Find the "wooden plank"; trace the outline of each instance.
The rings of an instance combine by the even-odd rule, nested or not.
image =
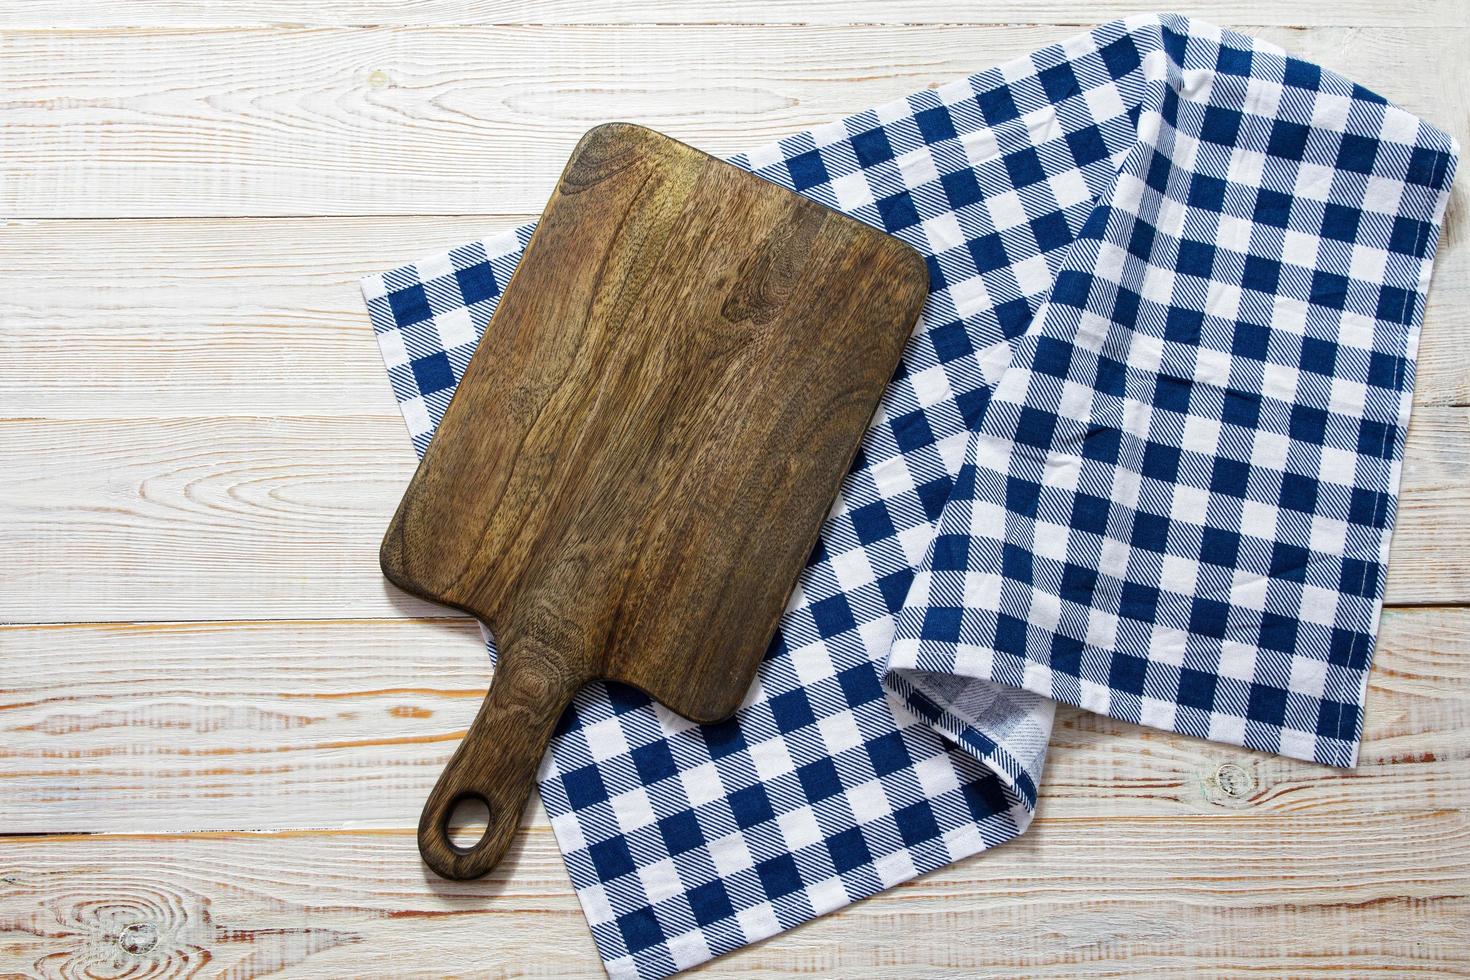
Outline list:
[[[0,786],[0,827],[13,832],[265,829],[299,827],[414,826],[424,798],[483,697],[491,672],[479,628],[468,619],[278,623],[194,623],[106,626],[0,627],[0,643],[20,672],[0,696]]]
[[[359,278],[534,219],[533,214],[480,216],[214,220],[210,219],[74,220],[15,222],[0,226],[1,275],[19,284],[0,293],[0,416],[61,419],[230,415],[352,415],[392,413],[392,405],[357,283]],[[1470,405],[1470,348],[1460,339],[1470,335],[1470,249],[1463,240],[1458,197],[1436,266],[1421,343],[1415,401],[1419,405]]]
[[[0,227],[1,276],[21,285],[0,292],[0,416],[61,419],[219,415],[388,415],[396,411],[357,282],[359,278],[535,219],[533,215],[471,217],[10,222]]]
[[[49,622],[179,619],[432,615],[436,607],[398,591],[383,579],[377,563],[378,542],[415,464],[399,415],[373,417],[150,419],[51,422],[20,419],[0,422],[0,439],[7,447],[8,466],[0,473],[0,516],[12,558],[0,572],[0,620]]]
[[[84,5],[64,0],[18,0],[0,10],[0,28],[225,27],[289,25],[346,26],[514,24],[728,24],[784,23],[826,25],[865,24],[1090,24],[1098,19],[1152,12],[1159,8],[1146,0],[1125,0],[1098,11],[1083,9],[1070,0],[924,0],[897,5],[879,0],[770,0],[732,5],[712,0],[681,2],[675,10],[659,0],[432,0],[384,4],[362,0],[327,0],[315,4],[298,0],[252,0],[224,5],[195,0],[112,0]],[[1390,5],[1367,0],[1343,0],[1324,7],[1309,0],[1213,0],[1172,5],[1168,8],[1226,26],[1236,24],[1376,26],[1466,26],[1470,18],[1462,4],[1440,0],[1414,0]]]
[[[7,465],[0,469],[0,526],[5,528],[7,559],[0,568],[0,621],[39,622],[431,616],[435,607],[401,593],[382,578],[378,563],[378,544],[416,464],[399,416],[41,419],[0,420]],[[1409,432],[1399,517],[1388,579],[1388,601],[1395,604],[1449,604],[1470,601],[1470,525],[1463,519],[1470,502],[1470,411],[1426,406],[1416,412]]]
[[[478,629],[468,620],[398,620],[369,621],[197,623],[86,626],[0,627],[0,644],[7,652],[7,682],[0,694],[0,828],[16,833],[209,831],[302,828],[411,827],[446,759],[474,715],[490,675]],[[1359,768],[1347,772],[1133,726],[1069,708],[1061,709],[1043,784],[1041,814],[1052,819],[1304,814],[1350,821],[1366,813],[1470,808],[1470,619],[1468,609],[1388,610],[1367,703],[1365,739]],[[527,816],[530,827],[548,827],[539,805]]]
[[[1171,819],[1041,818],[1022,838],[715,961],[701,976],[1073,976],[1080,972],[1178,976],[1363,974],[1462,975],[1470,966],[1470,903],[1462,886],[1470,872],[1470,820],[1448,808],[1409,814],[1362,809],[1356,814],[1255,814]],[[523,834],[508,859],[487,878],[473,883],[424,879],[411,830],[376,833],[0,838],[0,948],[8,962],[37,975],[188,972],[204,963],[225,976],[287,972],[295,978],[377,974],[390,964],[395,976],[438,976],[453,950],[453,968],[478,973],[601,977],[602,972],[549,831]]]
[[[0,165],[0,212],[10,217],[195,216],[538,212],[575,139],[592,124],[614,118],[643,122],[712,153],[728,154],[1029,52],[1073,34],[1071,28],[954,26],[722,27],[663,25],[344,29],[19,31],[8,34],[0,82],[7,89],[7,148]],[[1452,131],[1465,143],[1470,81],[1470,28],[1427,29],[1263,28],[1256,32],[1361,80]]]

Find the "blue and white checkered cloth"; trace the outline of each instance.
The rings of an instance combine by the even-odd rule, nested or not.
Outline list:
[[[1240,35],[1170,15],[1121,20],[1007,64],[735,157],[733,163],[901,237],[928,257],[932,295],[742,710],[727,724],[695,727],[629,689],[595,683],[568,710],[539,775],[544,803],[610,976],[654,978],[693,965],[1019,835],[1033,815],[1055,698],[1145,724],[1340,765],[1352,765],[1379,612],[1423,300],[1457,151],[1451,138],[1343,78]],[[363,281],[375,330],[417,451],[423,453],[532,231],[530,225]]]

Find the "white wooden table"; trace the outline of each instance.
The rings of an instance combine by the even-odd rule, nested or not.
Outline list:
[[[0,7],[0,626],[0,925],[0,974],[400,975],[475,974],[601,975],[543,812],[489,880],[452,884],[425,877],[412,835],[421,802],[487,686],[487,662],[474,625],[391,590],[377,572],[376,543],[414,464],[355,284],[356,277],[526,220],[538,210],[576,136],[609,117],[645,122],[716,153],[729,153],[1021,54],[1143,5],[1009,0],[686,2],[259,0],[20,0]],[[706,975],[801,972],[842,977],[1107,972],[1464,973],[1470,966],[1470,256],[1465,178],[1451,208],[1426,321],[1399,523],[1360,767],[1347,773],[1132,727],[1067,709],[1060,713],[1036,823],[1022,839],[710,964]],[[1186,11],[1266,37],[1354,77],[1470,142],[1470,4],[1463,0],[1231,0]]]

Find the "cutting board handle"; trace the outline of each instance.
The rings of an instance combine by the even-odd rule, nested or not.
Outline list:
[[[511,643],[503,650],[488,693],[466,735],[427,799],[418,827],[419,848],[424,862],[443,878],[466,881],[484,875],[501,860],[513,838],[540,763],[556,725],[572,696],[588,679],[538,642],[528,640]],[[490,813],[484,836],[469,847],[459,847],[449,837],[449,821],[458,803],[476,797],[486,804]]]

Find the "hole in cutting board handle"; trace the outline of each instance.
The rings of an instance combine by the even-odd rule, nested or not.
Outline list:
[[[460,854],[469,854],[482,844],[488,834],[491,814],[488,799],[473,791],[465,791],[458,796],[446,810],[443,829],[443,835],[453,850]]]

